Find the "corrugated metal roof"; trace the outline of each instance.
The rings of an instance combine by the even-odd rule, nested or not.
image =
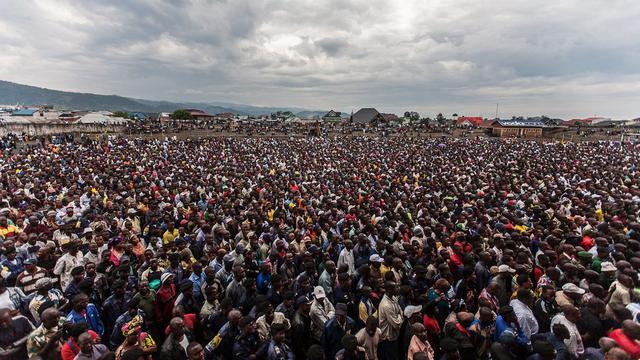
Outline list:
[[[543,127],[547,126],[541,121],[533,120],[497,120],[497,122],[500,126],[507,127]]]
[[[39,110],[36,109],[22,109],[14,111],[12,115],[15,116],[33,116],[33,114]]]

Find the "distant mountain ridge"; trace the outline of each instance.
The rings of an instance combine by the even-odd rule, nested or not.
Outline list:
[[[156,112],[171,112],[180,108],[197,108],[212,114],[228,112],[240,115],[266,115],[278,111],[289,111],[306,117],[310,114],[322,116],[325,112],[319,111],[311,111],[304,109],[292,107],[260,107],[248,105],[219,102],[206,103],[202,102],[187,103],[138,99],[131,98],[115,95],[105,95],[86,93],[69,92],[31,86],[0,80],[0,104],[10,105],[15,104],[35,105],[42,104],[52,105],[61,109],[94,110],[125,111]]]

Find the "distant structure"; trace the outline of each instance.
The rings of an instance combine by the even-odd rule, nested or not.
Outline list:
[[[38,109],[21,109],[13,111],[12,116],[22,116],[33,117],[35,113],[39,111]]]
[[[339,122],[342,120],[341,113],[333,110],[331,110],[325,114],[322,118],[323,121],[326,122]]]
[[[396,114],[388,113],[383,113],[381,114],[386,122],[399,122],[400,120],[400,119]]]
[[[498,119],[493,121],[491,128],[492,135],[503,138],[508,137],[537,138],[542,136],[544,126],[546,125],[542,121],[534,120],[502,120]]]
[[[213,121],[215,118],[215,116],[207,113],[207,112],[201,110],[195,109],[183,109],[187,112],[188,112],[192,120],[205,121]]]
[[[375,125],[379,123],[384,123],[385,119],[382,114],[381,114],[374,108],[361,108],[361,109],[352,115],[351,114],[350,122],[356,124],[368,124]]]
[[[467,127],[478,126],[478,127],[482,125],[484,121],[482,117],[475,117],[459,116],[456,121],[456,125],[461,126]]]

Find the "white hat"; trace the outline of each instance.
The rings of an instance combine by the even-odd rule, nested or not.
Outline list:
[[[313,293],[315,298],[318,299],[324,299],[326,296],[325,292],[322,286],[316,286],[314,289]]]
[[[369,257],[369,262],[375,262],[382,263],[384,261],[378,254],[374,254]]]
[[[169,279],[170,278],[174,276],[172,273],[171,273],[166,272],[161,275],[161,283],[163,283]]]
[[[572,283],[566,283],[568,284],[564,284],[562,287],[563,292],[568,293],[572,293],[579,294],[581,295],[585,293],[585,290]]]
[[[509,266],[510,265],[503,264],[498,267],[498,273],[506,273],[504,272],[514,273],[517,271]]]
[[[409,305],[405,307],[404,311],[404,315],[406,318],[410,318],[413,315],[417,313],[420,313],[422,309],[422,306]]]
[[[617,271],[617,267],[611,262],[602,262],[601,265],[601,272]]]

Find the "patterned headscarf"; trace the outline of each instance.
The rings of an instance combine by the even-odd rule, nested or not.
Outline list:
[[[141,326],[143,322],[143,320],[141,316],[140,315],[136,315],[132,320],[124,324],[121,329],[122,332],[125,337],[129,335],[133,334],[141,330]]]

